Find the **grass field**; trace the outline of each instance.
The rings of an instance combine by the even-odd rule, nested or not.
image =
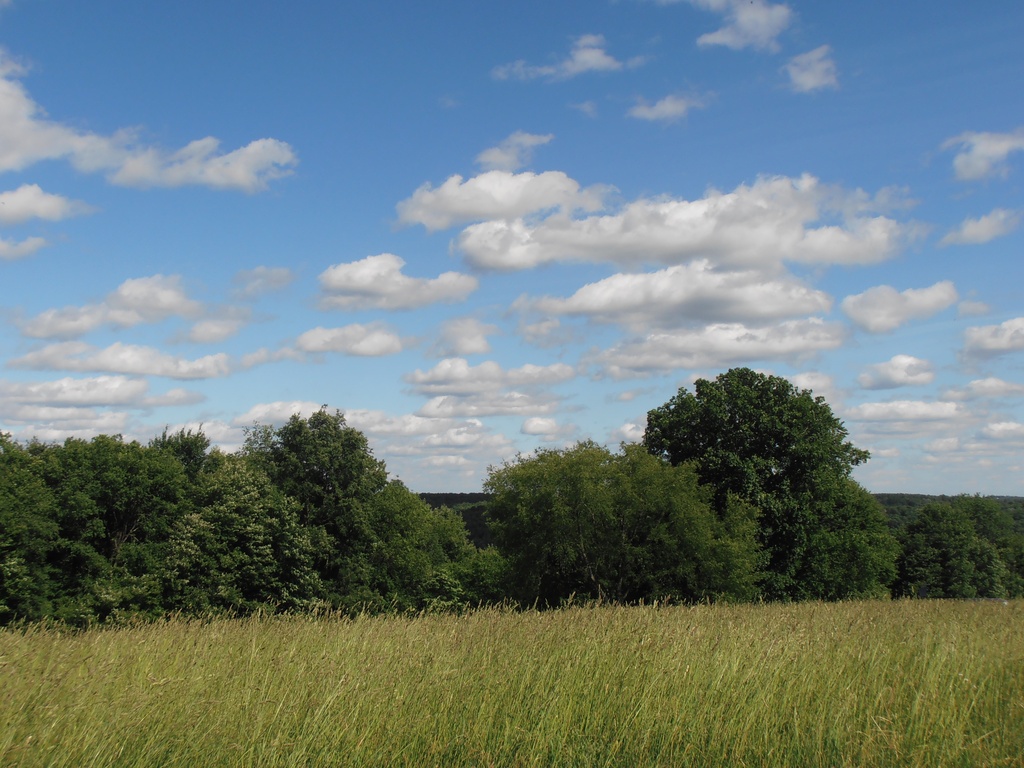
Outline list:
[[[482,610],[464,615],[343,619],[292,617],[167,622],[75,633],[39,626],[0,631],[0,764],[32,766],[402,765],[737,766],[1024,766],[1024,602],[905,601],[819,604],[671,607],[580,607],[546,613]]]

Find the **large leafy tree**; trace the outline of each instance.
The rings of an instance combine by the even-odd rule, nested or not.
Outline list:
[[[622,602],[671,596],[682,599],[753,596],[757,557],[750,507],[729,504],[729,514],[719,518],[710,507],[707,493],[698,487],[696,475],[689,466],[673,467],[646,453],[641,446],[625,446],[619,455],[589,441],[564,450],[543,450],[492,470],[484,488],[492,494],[488,512],[495,544],[508,561],[512,596],[525,603],[556,604],[574,594]]]
[[[883,511],[858,491],[850,477],[853,467],[867,460],[869,455],[847,440],[847,430],[824,400],[780,377],[766,375],[747,368],[735,368],[712,380],[698,379],[692,394],[684,387],[664,405],[650,411],[643,443],[649,451],[675,465],[690,461],[695,464],[701,483],[712,489],[716,507],[721,514],[731,493],[760,509],[759,538],[767,557],[763,590],[768,599],[851,596],[849,585],[858,585],[853,594],[879,593],[891,576],[895,549],[885,527]],[[864,557],[868,555],[869,571],[864,573]]]

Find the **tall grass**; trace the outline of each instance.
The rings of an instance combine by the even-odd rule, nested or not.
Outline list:
[[[547,613],[482,610],[461,616],[383,617],[348,620],[304,617],[172,621],[70,634],[54,627],[34,626],[0,631],[0,764],[32,766],[289,765],[870,766],[1024,766],[1024,603],[908,601],[754,606],[648,607],[580,607]]]

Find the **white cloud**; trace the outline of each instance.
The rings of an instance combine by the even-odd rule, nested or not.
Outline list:
[[[267,403],[261,403],[253,406],[245,412],[232,420],[232,425],[242,427],[254,424],[275,425],[285,423],[294,415],[298,415],[303,418],[307,418],[321,409],[322,404],[306,401],[274,401]]]
[[[153,276],[126,280],[101,303],[47,310],[22,324],[21,329],[26,336],[38,338],[70,338],[82,335],[104,325],[116,327],[130,327],[145,323],[157,323],[174,316],[194,317],[202,311],[201,304],[188,298],[177,275],[166,276],[159,274]]]
[[[41,382],[13,382],[0,380],[0,400],[54,406],[106,406],[140,403],[148,392],[148,384],[145,379],[120,376],[100,376],[89,378],[65,378]]]
[[[912,320],[931,317],[956,303],[959,295],[951,281],[942,281],[929,287],[920,289],[908,289],[900,292],[888,285],[874,287],[862,293],[846,297],[841,304],[842,309],[856,325],[871,333],[889,332]]]
[[[520,430],[522,434],[537,437],[543,442],[553,442],[566,439],[575,432],[575,427],[570,424],[561,424],[553,418],[535,416],[526,419],[523,423]]]
[[[684,117],[689,110],[704,106],[700,100],[683,96],[669,94],[651,105],[642,99],[627,112],[628,116],[643,120],[671,122]]]
[[[773,278],[757,270],[729,272],[715,270],[707,260],[699,260],[689,264],[673,266],[653,273],[619,274],[585,286],[567,299],[545,297],[532,301],[532,308],[547,315],[584,315],[603,322],[616,322],[640,332],[653,327],[675,327],[693,321],[767,321],[831,311],[831,299],[827,294],[810,288],[794,277]]]
[[[991,423],[985,426],[982,431],[982,435],[988,439],[1008,441],[1024,441],[1024,424],[1017,422],[1006,421]]]
[[[109,137],[85,132],[45,119],[45,111],[32,100],[18,79],[25,72],[0,48],[0,171],[18,171],[44,160],[66,159],[80,172],[105,172],[112,183],[128,186],[178,186],[194,184],[218,188],[255,192],[265,188],[268,181],[287,174],[297,161],[295,153],[286,143],[273,139],[261,139],[228,153],[219,153],[219,142],[210,136],[192,142],[174,153],[142,145],[135,130],[122,130]]]
[[[215,343],[223,341],[236,335],[249,322],[249,313],[242,311],[234,310],[223,313],[219,316],[205,318],[195,323],[187,334],[188,341],[195,343]]]
[[[44,192],[37,184],[25,184],[14,190],[0,193],[0,224],[9,225],[19,224],[35,218],[51,221],[58,221],[74,216],[90,213],[96,210],[85,203]]]
[[[249,270],[240,270],[233,279],[235,286],[235,296],[241,299],[252,299],[287,287],[294,280],[294,275],[290,269],[282,267],[277,268],[262,266],[258,266]]]
[[[1021,223],[1021,212],[1001,208],[997,208],[988,214],[977,218],[968,218],[963,221],[959,228],[950,232],[940,241],[940,245],[965,244],[982,244],[1010,233]]]
[[[334,265],[325,270],[318,278],[324,293],[319,303],[323,309],[366,309],[370,308],[400,310],[412,309],[440,302],[462,301],[478,287],[478,280],[472,276],[455,272],[447,272],[434,279],[411,278],[401,273],[405,261],[394,254],[384,253],[353,262]]]
[[[984,315],[990,313],[991,309],[989,305],[983,302],[977,301],[963,301],[958,304],[957,309],[958,317],[964,317]]]
[[[529,163],[534,148],[548,143],[554,138],[554,134],[532,134],[521,131],[516,131],[505,139],[497,146],[485,150],[477,156],[476,161],[485,171],[497,170],[512,172]]]
[[[953,163],[956,179],[967,181],[978,180],[993,176],[1006,177],[1009,172],[1007,158],[1011,153],[1024,150],[1024,126],[1010,133],[973,132],[969,131],[947,140],[941,147],[945,150],[959,146],[959,150],[954,158]]]
[[[791,88],[797,93],[807,93],[826,88],[838,88],[838,82],[836,66],[830,55],[832,49],[827,45],[822,45],[814,50],[795,56],[785,65],[784,69],[789,76]]]
[[[331,328],[318,327],[305,332],[298,337],[296,344],[298,350],[308,353],[318,353],[335,352],[358,356],[382,356],[400,353],[403,348],[402,341],[398,335],[384,326],[374,324],[368,325],[352,324],[343,327]]]
[[[963,408],[956,402],[934,402],[898,400],[897,401],[864,403],[847,410],[846,415],[852,420],[872,422],[948,421],[963,415]]]
[[[525,388],[550,385],[569,381],[576,376],[575,370],[567,364],[559,363],[543,366],[529,364],[513,369],[504,369],[495,361],[486,361],[474,367],[462,358],[446,358],[427,371],[417,370],[405,377],[418,393],[429,395],[465,395],[496,391],[506,388]]]
[[[550,216],[535,225],[522,219],[487,221],[467,227],[456,240],[459,247],[474,266],[489,269],[524,269],[556,261],[608,261],[631,266],[653,263],[675,263],[696,258],[707,258],[717,266],[774,265],[787,261],[815,264],[864,264],[880,262],[894,255],[921,232],[916,225],[900,223],[885,216],[864,215],[863,211],[882,202],[866,200],[863,191],[847,192],[821,184],[816,178],[806,174],[800,178],[778,177],[761,178],[751,185],[741,185],[728,194],[711,189],[704,197],[693,201],[666,198],[637,200],[624,206],[619,212],[573,219],[563,213]]]
[[[39,237],[30,237],[19,242],[15,242],[0,238],[0,260],[7,260],[11,261],[29,256],[48,245],[47,241],[43,238]]]
[[[421,224],[430,231],[445,229],[455,224],[497,218],[508,219],[550,209],[595,211],[601,209],[607,189],[598,187],[581,189],[579,184],[562,172],[549,171],[538,174],[527,172],[515,174],[507,171],[492,170],[466,180],[460,175],[450,176],[440,187],[434,188],[428,183],[422,185],[407,199],[397,204],[399,222],[403,224]]]
[[[173,356],[149,347],[125,344],[118,342],[102,349],[82,342],[63,342],[50,345],[8,362],[10,367],[40,370],[60,370],[138,375],[151,375],[179,379],[202,379],[226,376],[230,370],[228,358],[224,353],[209,355],[193,360]]]
[[[435,418],[481,418],[493,416],[530,416],[553,413],[558,407],[559,399],[549,393],[526,393],[518,391],[464,395],[445,395],[432,398],[418,411],[420,415]]]
[[[725,15],[726,25],[714,32],[701,35],[697,41],[700,46],[722,45],[736,50],[750,47],[761,50],[776,51],[779,47],[777,38],[792,22],[794,14],[788,5],[767,3],[763,0],[689,0],[690,4],[703,9]],[[659,0],[663,5],[677,0]]]
[[[587,72],[604,72],[621,70],[627,65],[605,52],[605,41],[603,35],[591,35],[579,36],[574,42],[569,57],[553,65],[530,65],[521,60],[496,67],[492,70],[492,76],[499,80],[529,80],[543,78],[550,80],[565,80]]]
[[[977,326],[969,328],[965,331],[965,340],[963,351],[966,356],[977,358],[987,358],[1018,351],[1024,350],[1024,317],[1016,317],[997,325]]]
[[[971,380],[964,389],[950,389],[942,394],[946,399],[955,400],[970,400],[986,398],[1020,397],[1024,396],[1024,385],[1018,384],[993,377]]]
[[[652,333],[639,340],[624,342],[595,356],[594,362],[601,366],[606,374],[614,378],[629,378],[682,369],[712,369],[726,367],[732,363],[756,360],[801,360],[823,351],[841,347],[845,337],[842,327],[837,324],[827,324],[816,317],[759,328],[749,327],[740,323],[718,323],[699,329]]]
[[[931,384],[935,377],[933,367],[929,361],[908,355],[896,355],[886,362],[872,365],[858,377],[858,382],[864,389],[889,389],[907,386]]]
[[[491,351],[491,347],[487,337],[498,332],[498,328],[493,325],[485,324],[475,318],[469,317],[463,317],[446,321],[442,326],[439,339],[433,350],[434,353],[444,357],[459,357],[472,354],[483,354]]]

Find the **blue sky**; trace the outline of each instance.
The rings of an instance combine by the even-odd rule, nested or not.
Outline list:
[[[475,491],[491,466],[532,450],[590,439],[611,445],[642,438],[645,413],[695,381],[740,365],[783,376],[826,397],[856,443],[873,454],[855,477],[871,491],[1024,494],[1024,291],[1021,286],[1024,206],[1024,7],[1017,1],[815,3],[736,0],[378,3],[0,0],[0,432],[50,441],[108,432],[145,442],[165,429],[202,427],[215,443],[233,451],[254,422],[274,424],[325,405],[342,410],[392,472],[415,491]]]

